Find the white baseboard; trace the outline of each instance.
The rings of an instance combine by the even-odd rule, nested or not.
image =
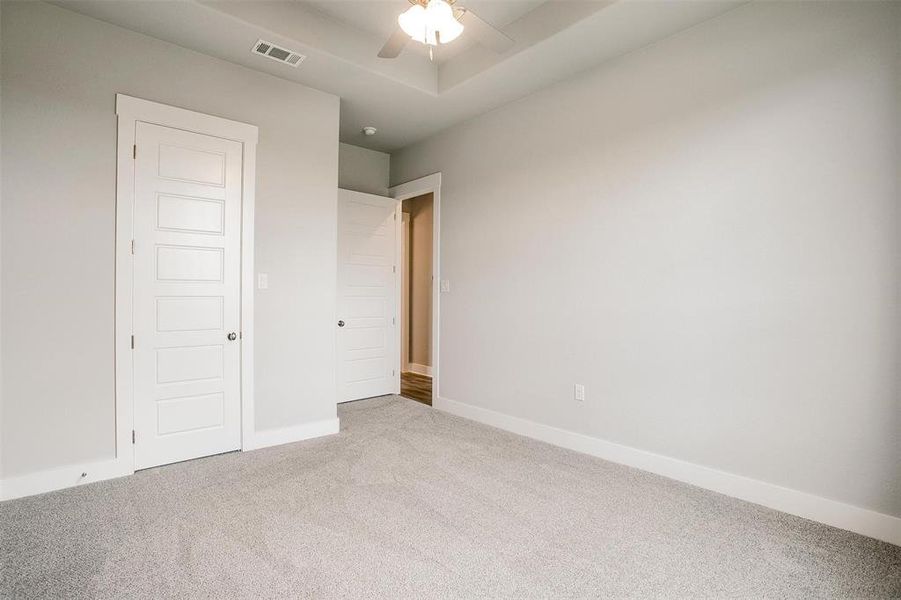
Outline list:
[[[432,367],[415,363],[409,363],[406,370],[413,373],[427,376],[432,377]]]
[[[0,483],[0,500],[9,500],[129,475],[134,473],[131,461],[110,459],[94,462],[56,468],[20,476],[3,479]],[[249,444],[245,444],[243,450],[249,450],[294,442],[337,433],[339,429],[339,420],[335,418],[286,428],[257,432]]]
[[[435,400],[434,407],[449,413],[544,442],[650,472],[760,505],[901,546],[901,518],[861,508],[785,487],[707,467],[516,417],[449,399],[440,397]]]
[[[61,489],[129,475],[134,472],[128,461],[110,459],[94,462],[56,468],[4,479],[2,483],[0,500],[9,500],[44,493]]]
[[[256,432],[251,439],[243,444],[243,451],[252,450],[295,442],[338,433],[340,429],[339,418],[332,418],[288,427]]]

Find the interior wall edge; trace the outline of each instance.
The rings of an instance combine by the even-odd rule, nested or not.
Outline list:
[[[448,413],[553,445],[652,473],[779,511],[901,546],[901,518],[829,499],[764,481],[735,474],[575,432],[547,425],[440,396],[435,399],[434,408]]]

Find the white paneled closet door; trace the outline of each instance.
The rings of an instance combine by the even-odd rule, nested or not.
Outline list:
[[[135,469],[145,468],[238,449],[241,445],[240,344],[241,212],[242,190],[242,143],[147,123],[136,124],[134,254],[134,337]]]

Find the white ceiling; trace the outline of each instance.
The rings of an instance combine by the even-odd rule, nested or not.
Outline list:
[[[341,96],[341,141],[385,151],[397,149],[625,53],[654,42],[731,9],[747,0],[457,0],[517,41],[513,48],[501,56],[478,44],[465,30],[459,39],[439,49],[438,60],[430,62],[425,47],[412,41],[397,60],[378,59],[376,54],[395,26],[397,15],[408,7],[408,0],[178,0],[163,2],[152,0],[58,0],[60,6],[238,64]],[[259,37],[307,55],[307,59],[296,69],[251,53],[251,47]],[[379,128],[379,134],[366,138],[360,131],[365,124]]]
[[[386,39],[392,32],[397,23],[396,16],[410,6],[408,0],[298,0],[298,4],[310,7],[337,20],[352,26],[362,31],[366,31]]]

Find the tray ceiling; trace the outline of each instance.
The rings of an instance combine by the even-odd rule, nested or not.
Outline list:
[[[385,151],[395,150],[615,57],[671,35],[742,4],[744,0],[456,0],[511,36],[517,43],[502,55],[483,47],[464,32],[456,41],[439,48],[435,61],[430,61],[425,46],[411,42],[397,59],[381,59],[375,56],[394,28],[397,16],[410,4],[405,0],[150,0],[60,0],[56,5],[182,46],[341,96],[341,141]],[[251,49],[260,38],[308,56],[298,69],[252,54]],[[371,124],[380,130],[376,136],[364,137],[360,129]]]

